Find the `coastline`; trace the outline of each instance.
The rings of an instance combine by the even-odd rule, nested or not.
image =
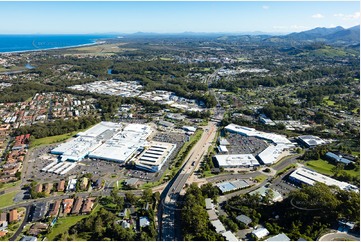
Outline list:
[[[93,45],[102,44],[106,42],[104,41],[96,40],[91,43],[82,44],[78,45],[74,45],[61,47],[56,47],[40,49],[27,50],[15,51],[4,52],[0,52],[0,55],[5,54],[12,54],[33,52],[44,51],[52,50],[65,49],[81,47],[85,46],[89,46]]]

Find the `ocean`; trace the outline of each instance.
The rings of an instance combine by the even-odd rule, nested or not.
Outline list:
[[[41,50],[62,48],[69,47],[86,45],[90,45],[102,40],[117,37],[112,35],[0,35],[0,53],[9,52],[15,52],[34,51]]]

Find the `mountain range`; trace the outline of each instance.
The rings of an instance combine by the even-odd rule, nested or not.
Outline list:
[[[289,40],[308,41],[314,41],[337,42],[346,42],[351,43],[360,42],[360,25],[358,25],[353,27],[346,29],[340,26],[332,28],[317,28],[306,31],[296,33],[292,33],[284,36],[278,37],[280,38]]]

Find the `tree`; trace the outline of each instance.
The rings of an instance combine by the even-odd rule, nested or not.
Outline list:
[[[146,201],[147,202],[151,202],[152,200],[153,194],[151,189],[150,188],[146,188],[148,189],[143,190],[142,199]]]

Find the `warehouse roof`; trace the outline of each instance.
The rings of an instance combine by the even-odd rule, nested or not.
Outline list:
[[[260,164],[252,154],[235,154],[233,155],[216,155],[215,157],[220,167],[226,167],[245,166],[255,166]]]
[[[355,186],[345,182],[339,181],[321,174],[311,170],[303,168],[299,168],[292,173],[288,176],[292,179],[295,179],[309,185],[314,185],[315,182],[318,182],[323,183],[329,186],[336,186],[343,190],[347,190],[358,191],[358,188]]]
[[[252,128],[241,126],[234,124],[230,124],[224,128],[227,130],[233,132],[238,133],[245,136],[251,137],[255,137],[266,140],[271,141],[275,143],[286,144],[290,146],[293,146],[291,141],[288,140],[285,136],[271,133],[261,132],[263,131],[258,131]]]

